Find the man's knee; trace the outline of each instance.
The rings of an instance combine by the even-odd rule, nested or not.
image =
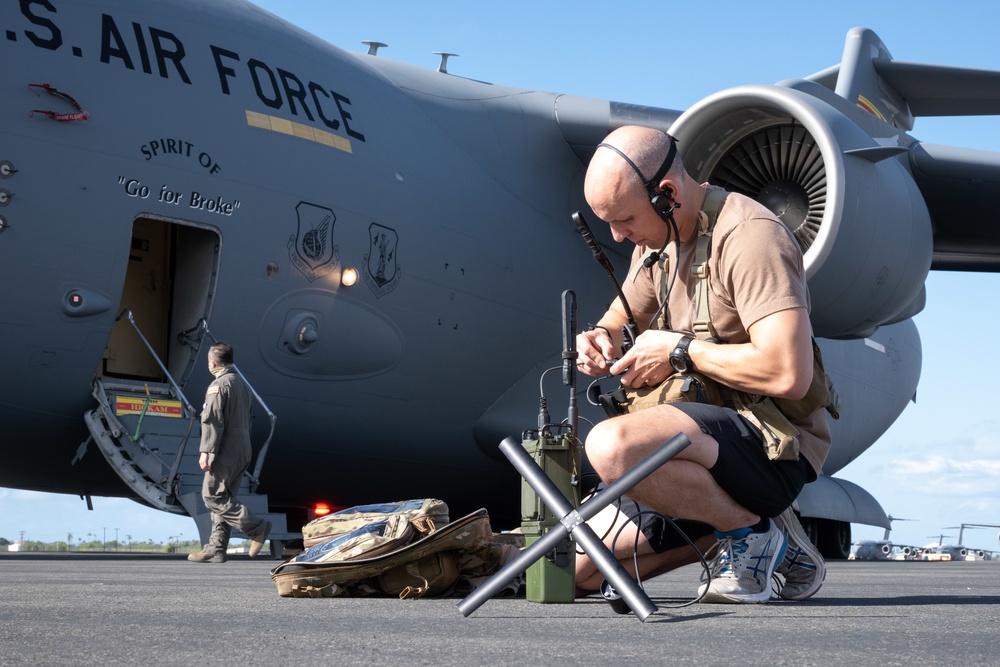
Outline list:
[[[211,493],[204,493],[202,499],[209,512],[216,514],[222,514],[231,511],[234,504],[234,499],[230,493],[215,490]]]
[[[640,412],[607,419],[595,425],[586,439],[585,448],[589,461],[605,481],[619,477],[654,449],[667,441],[681,429],[677,427],[677,415],[684,416],[669,409],[669,406],[660,406]]]
[[[206,495],[201,498],[207,510],[211,513],[216,514],[220,514],[223,508],[215,497]]]
[[[585,448],[588,460],[601,477],[607,481],[606,474],[613,474],[618,466],[625,434],[620,418],[613,418],[597,423],[590,432],[586,439]]]

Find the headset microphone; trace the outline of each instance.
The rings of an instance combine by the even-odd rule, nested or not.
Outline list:
[[[670,231],[672,235],[668,235],[660,249],[649,254],[643,261],[643,266],[648,269],[655,263],[659,261],[668,244],[672,238],[677,238],[678,233],[677,226],[672,214],[673,210],[680,208],[681,204],[677,203],[673,203],[665,212],[660,212],[661,216],[670,227]],[[651,202],[656,208],[655,202]]]

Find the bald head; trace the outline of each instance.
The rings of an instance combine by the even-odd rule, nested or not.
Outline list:
[[[631,159],[641,173],[642,177],[618,153],[605,147],[598,148],[588,168],[584,186],[585,197],[592,206],[608,199],[617,200],[626,196],[648,196],[643,187],[644,181],[653,178],[662,165],[671,147],[671,137],[660,130],[635,126],[625,126],[612,132],[601,142],[615,147]],[[676,156],[665,178],[675,176],[684,170],[680,158]]]

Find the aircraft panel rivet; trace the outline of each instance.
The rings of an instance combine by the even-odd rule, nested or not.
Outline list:
[[[6,220],[4,216],[0,215],[0,233],[1,233],[7,229],[8,225]]]
[[[0,161],[0,178],[8,178],[12,176],[17,171],[9,160]]]
[[[0,206],[5,206],[9,203],[11,196],[12,196],[10,192],[4,189],[0,189]]]

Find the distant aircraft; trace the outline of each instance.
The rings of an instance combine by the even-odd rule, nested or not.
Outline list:
[[[865,540],[854,542],[848,560],[917,560],[922,552],[920,548],[904,545],[894,545],[889,538],[891,528],[886,528],[882,540]],[[887,518],[890,524],[894,521],[909,521],[913,519],[900,518],[889,515]]]
[[[958,544],[943,544],[944,537],[950,537],[943,534],[937,536],[937,542],[926,545],[920,556],[920,560],[991,560],[996,552],[989,550],[966,547],[963,542],[965,530],[971,528],[998,528],[1000,525],[994,524],[978,524],[964,523],[959,526],[949,527],[945,529],[959,529]]]
[[[951,545],[944,545],[943,540],[947,537],[953,537],[942,534],[937,537],[937,542],[930,543],[921,548],[919,560],[926,561],[957,561],[964,560],[968,552],[964,547]]]
[[[803,246],[812,297],[812,324],[844,405],[824,473],[796,501],[806,528],[827,556],[847,557],[852,522],[889,527],[887,515],[867,491],[831,476],[871,446],[914,397],[921,366],[920,339],[911,317],[922,309],[928,270],[1000,270],[1000,232],[994,223],[1000,154],[927,144],[908,135],[919,115],[1000,114],[1000,73],[895,61],[873,31],[852,29],[840,64],[806,78],[720,91],[683,112],[509,87],[397,63],[378,55],[343,51],[244,1],[21,0],[0,5],[0,58],[0,285],[0,486],[82,495],[127,496],[161,510],[194,517],[203,537],[208,523],[199,496],[197,406],[208,382],[203,353],[213,338],[233,343],[238,366],[257,392],[256,459],[244,493],[260,509],[289,515],[275,527],[275,539],[291,537],[317,500],[336,506],[430,496],[443,498],[456,514],[485,505],[500,525],[518,519],[518,477],[497,449],[502,439],[535,426],[541,385],[551,401],[563,389],[541,373],[561,362],[560,294],[570,288],[578,295],[581,322],[598,315],[614,295],[571,225],[571,212],[585,209],[581,178],[597,143],[614,127],[635,123],[672,131],[694,176],[760,199],[781,216]],[[618,264],[625,267],[628,251],[597,230]],[[581,399],[581,415],[597,421],[602,413]]]
[[[865,560],[869,561],[896,560],[918,560],[923,550],[917,547],[893,545],[893,542],[879,540],[880,541],[863,541],[854,543],[848,560]]]
[[[922,548],[919,560],[926,561],[957,561],[964,560],[967,554],[967,550],[963,548],[951,545],[933,544],[929,544]]]

